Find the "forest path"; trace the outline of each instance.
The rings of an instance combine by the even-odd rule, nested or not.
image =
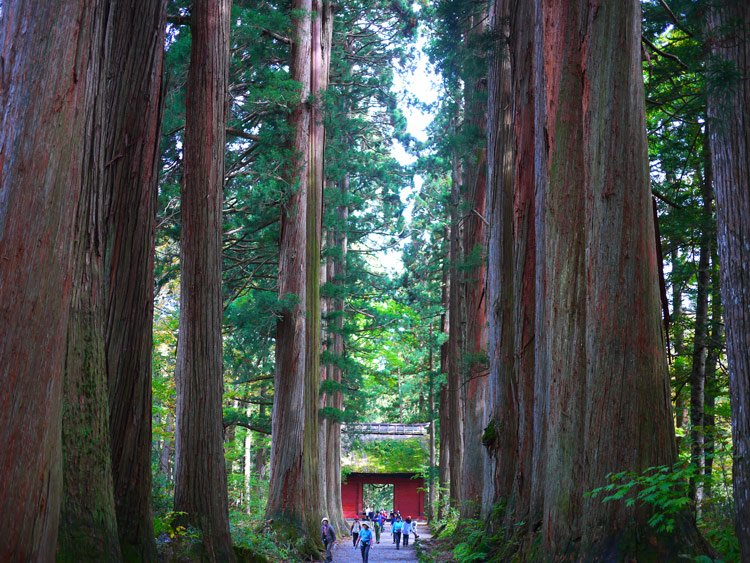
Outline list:
[[[398,551],[393,543],[390,529],[387,525],[385,530],[381,535],[381,543],[373,545],[369,553],[369,563],[376,563],[405,562],[417,563],[418,559],[414,544],[414,535],[411,536],[409,546],[405,547],[402,545]],[[333,563],[362,563],[361,550],[353,548],[352,539],[348,536],[340,540],[337,544],[333,554]],[[425,524],[420,524],[418,531],[421,541],[430,538],[429,527]]]

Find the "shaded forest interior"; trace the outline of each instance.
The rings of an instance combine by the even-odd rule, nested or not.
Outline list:
[[[348,535],[341,489],[351,473],[423,477],[425,508],[435,539],[421,547],[425,561],[750,561],[750,4],[745,0],[262,0],[0,0],[0,561],[324,561],[323,516],[340,537]],[[364,423],[408,424],[416,434],[368,439],[354,431]],[[392,502],[394,484],[364,484],[369,502]]]

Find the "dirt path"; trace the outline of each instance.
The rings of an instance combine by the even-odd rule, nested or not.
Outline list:
[[[404,547],[403,544],[398,551],[393,543],[389,525],[386,525],[386,529],[381,535],[381,543],[373,545],[369,554],[369,559],[370,563],[380,563],[403,562],[417,563],[418,559],[415,551],[413,534],[411,537],[409,546]],[[360,548],[354,549],[352,543],[351,537],[347,537],[340,541],[337,545],[334,551],[333,563],[362,563]],[[419,525],[418,532],[421,540],[430,538],[428,525],[423,523]]]

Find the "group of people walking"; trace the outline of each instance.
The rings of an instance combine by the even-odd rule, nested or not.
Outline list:
[[[361,550],[363,563],[369,563],[369,553],[373,543],[378,544],[386,523],[390,523],[392,539],[398,551],[402,541],[405,547],[409,545],[409,538],[412,533],[417,539],[416,523],[410,516],[403,520],[399,511],[392,511],[389,515],[383,510],[375,513],[369,510],[362,513],[362,519],[356,516],[350,528],[353,546]]]
[[[410,537],[413,533],[415,539],[419,537],[416,531],[417,522],[409,516],[403,519],[399,511],[393,511],[389,514],[384,510],[374,512],[368,509],[362,513],[362,518],[355,517],[350,529],[354,549],[360,548],[363,563],[369,563],[369,553],[374,543],[379,544],[385,525],[389,523],[393,542],[398,550],[403,542],[404,547],[408,547]],[[326,562],[333,562],[332,550],[336,540],[336,535],[327,517],[322,519],[321,526],[321,537],[326,549]]]

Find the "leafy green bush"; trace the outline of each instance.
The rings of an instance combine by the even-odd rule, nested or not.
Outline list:
[[[689,506],[691,502],[688,489],[688,482],[696,476],[695,466],[683,463],[672,466],[660,466],[650,467],[641,473],[625,471],[608,475],[609,484],[586,493],[587,497],[594,498],[604,495],[601,502],[624,501],[627,506],[633,506],[638,502],[651,506],[652,514],[647,522],[659,532],[670,533],[675,529],[675,517]]]

